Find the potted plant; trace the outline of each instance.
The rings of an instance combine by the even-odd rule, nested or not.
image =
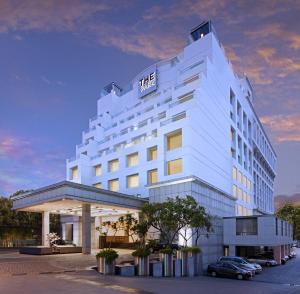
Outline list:
[[[195,276],[199,275],[200,271],[200,255],[201,251],[199,247],[197,246],[191,246],[193,247],[188,247],[184,248],[184,251],[187,252],[187,275],[190,276]]]
[[[115,261],[118,257],[118,253],[114,250],[109,248],[110,249],[104,249],[99,252],[96,256],[98,265],[98,272],[102,273],[103,274],[114,274],[115,268]]]
[[[52,253],[57,253],[57,246],[56,242],[60,240],[60,238],[56,233],[52,232],[48,234],[47,235],[47,239],[50,247],[52,251]]]
[[[160,250],[160,258],[163,263],[163,269],[164,275],[165,277],[169,277],[173,276],[173,251],[170,247],[166,247],[165,249]]]
[[[149,274],[149,257],[151,253],[149,248],[145,247],[141,247],[143,248],[139,248],[132,253],[132,255],[134,258],[134,263],[137,268],[137,275],[140,276],[148,276]]]
[[[177,251],[177,259],[180,259],[181,261],[181,275],[183,276],[187,276],[187,272],[188,258],[188,247],[184,247]]]

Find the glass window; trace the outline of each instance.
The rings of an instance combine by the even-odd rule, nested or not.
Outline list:
[[[170,175],[180,173],[182,172],[182,159],[175,159],[177,160],[168,161],[167,164],[167,175]]]
[[[251,180],[248,179],[247,184],[248,190],[251,191],[251,185],[252,187]]]
[[[98,183],[93,184],[94,187],[102,189],[100,188],[102,188],[102,184],[100,182]]]
[[[237,198],[237,186],[235,185],[233,185],[232,190],[232,194],[234,198]]]
[[[251,201],[251,195],[249,193],[247,196],[247,201],[250,205]]]
[[[110,163],[108,164],[109,170],[107,171],[111,172],[114,172],[118,170],[119,170],[119,161],[118,159],[115,159],[108,162]]]
[[[242,174],[239,170],[238,175],[238,180],[241,184],[242,182]]]
[[[237,168],[234,166],[233,165],[232,172],[232,176],[235,181],[237,178]]]
[[[94,166],[94,172],[95,176],[100,176],[102,173],[102,169],[101,164]]]
[[[246,189],[247,186],[247,177],[245,176],[243,176],[243,184]]]
[[[250,217],[248,218],[237,218],[236,221],[236,235],[257,235],[258,228],[257,227],[257,218],[255,217]]]
[[[131,175],[127,176],[127,188],[134,188],[139,186],[139,175],[137,174],[133,174],[135,175]]]
[[[157,158],[157,146],[152,146],[154,147],[148,148],[148,161],[156,160]]]
[[[241,200],[243,199],[243,194],[242,189],[239,188],[238,191],[240,201]]]
[[[149,170],[148,173],[148,184],[152,184],[157,183],[158,180],[157,169],[152,169],[154,170]]]
[[[238,215],[242,216],[243,212],[243,207],[240,205],[238,205]]]
[[[174,149],[181,148],[182,146],[182,131],[180,130],[167,135],[167,150],[169,151]]]
[[[127,155],[127,166],[130,167],[138,165],[138,154],[137,152],[132,154]]]
[[[243,216],[247,216],[247,208],[245,206],[243,209]]]
[[[71,174],[70,177],[71,175],[71,180],[77,180],[78,178],[78,167],[77,166],[72,168],[71,169]]]
[[[244,202],[247,202],[247,195],[245,191],[243,193],[243,198]]]
[[[108,187],[110,191],[118,191],[119,189],[119,179],[111,179],[113,180],[109,180],[108,183]]]

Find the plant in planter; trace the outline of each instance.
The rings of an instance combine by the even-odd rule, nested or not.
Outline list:
[[[103,249],[96,255],[98,266],[98,272],[105,274],[114,274],[115,265],[115,261],[118,257],[118,253],[115,250],[111,249]]]
[[[55,243],[61,239],[56,233],[52,232],[52,233],[47,234],[47,238],[49,245],[52,250],[52,253],[55,253],[56,251],[57,244]]]
[[[168,277],[173,276],[173,251],[170,247],[166,247],[166,248],[160,250],[160,258],[163,263],[163,272],[165,277]]]
[[[135,250],[132,254],[133,257],[134,255],[135,260],[136,261],[134,261],[137,268],[137,274],[140,276],[148,276],[149,274],[149,257],[151,253],[149,248],[145,247],[143,248],[139,248]]]

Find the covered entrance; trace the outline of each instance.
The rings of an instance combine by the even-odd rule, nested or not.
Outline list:
[[[61,219],[62,225],[62,239],[70,242],[82,247],[82,252],[86,254],[90,254],[92,249],[96,249],[100,246],[99,242],[101,230],[96,230],[96,226],[101,228],[101,223],[110,219],[112,220],[122,215],[131,214],[138,218],[138,213],[141,206],[149,200],[147,199],[110,191],[71,182],[65,181],[52,185],[48,186],[23,194],[13,197],[13,209],[24,211],[37,212],[42,214],[42,246],[49,246],[47,236],[49,233],[49,214],[58,214],[62,215]],[[115,236],[116,239],[122,240],[126,239],[126,236]]]

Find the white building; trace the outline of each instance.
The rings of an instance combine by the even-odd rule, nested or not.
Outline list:
[[[97,116],[89,120],[89,129],[82,134],[82,143],[76,146],[76,157],[67,161],[67,180],[101,188],[144,197],[153,196],[152,190],[162,186],[197,180],[222,195],[210,197],[208,194],[206,201],[200,201],[211,213],[219,216],[250,215],[257,212],[274,213],[273,184],[275,175],[276,155],[255,112],[253,104],[255,99],[252,87],[247,77],[237,77],[210,23],[206,22],[193,30],[189,37],[189,43],[177,56],[157,63],[137,75],[124,91],[113,82],[103,90],[97,104]],[[174,188],[171,195],[180,193]]]

